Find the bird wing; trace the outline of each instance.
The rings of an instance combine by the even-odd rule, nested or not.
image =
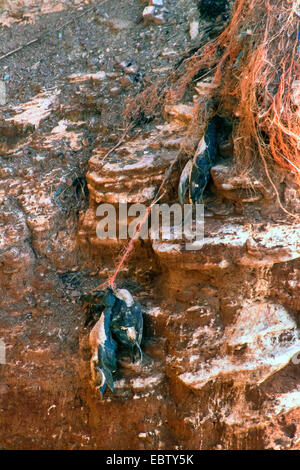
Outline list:
[[[185,197],[189,184],[189,177],[192,164],[192,160],[188,160],[181,174],[178,187],[178,196],[179,202],[180,204],[184,204]]]
[[[99,345],[98,352],[99,361],[101,368],[107,368],[111,370],[111,371],[115,371],[117,367],[116,353],[117,347],[116,342],[112,339],[114,338],[109,338],[111,339],[105,341],[104,345]]]
[[[218,152],[217,131],[217,117],[213,117],[209,122],[204,135],[200,141],[194,155],[190,173],[190,197],[191,203],[195,204],[202,200],[204,190],[210,178],[210,170],[216,161]]]
[[[104,297],[104,302],[106,306],[107,307],[112,308],[114,305],[116,301],[116,298],[112,290],[113,289],[108,288]]]

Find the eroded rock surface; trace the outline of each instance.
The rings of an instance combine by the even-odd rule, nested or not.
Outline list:
[[[24,87],[16,94],[14,80],[8,83],[8,101],[1,109],[0,132],[0,297],[0,339],[6,344],[6,364],[0,364],[0,446],[10,449],[300,449],[300,339],[299,335],[300,245],[300,225],[282,212],[271,186],[255,167],[245,175],[234,174],[231,142],[223,143],[222,157],[212,171],[205,207],[204,241],[193,242],[173,236],[165,240],[139,240],[118,281],[119,285],[130,289],[143,306],[145,325],[142,364],[133,364],[125,357],[120,361],[115,394],[107,392],[102,401],[90,383],[88,333],[81,296],[109,278],[127,241],[101,240],[96,235],[98,204],[110,203],[118,210],[119,202],[150,204],[171,163],[182,153],[166,186],[161,202],[176,202],[179,174],[186,161],[185,149],[195,143],[185,135],[193,117],[193,103],[214,86],[207,82],[196,84],[195,96],[187,102],[164,108],[164,117],[142,122],[125,135],[120,123],[126,97],[134,95],[158,76],[167,77],[187,48],[195,46],[196,37],[190,37],[191,21],[204,28],[196,2],[189,0],[183,5],[168,1],[131,2],[123,1],[121,11],[113,4],[82,21],[77,35],[68,30],[49,45],[48,54],[55,61],[52,70],[40,61],[39,51],[25,52],[19,62],[24,68]],[[26,38],[32,37],[39,22],[53,24],[62,12],[68,16],[64,4],[53,2],[39,11],[32,1],[31,9],[13,20],[8,10],[1,19],[8,25],[3,34],[21,26]],[[299,211],[299,191],[292,181],[284,173],[279,177],[282,201],[290,211]],[[13,57],[5,66],[10,77],[20,67]],[[59,68],[55,47],[59,47],[64,67]]]

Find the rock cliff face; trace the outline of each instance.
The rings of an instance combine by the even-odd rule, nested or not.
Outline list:
[[[96,233],[98,204],[112,203],[117,211],[120,202],[149,204],[171,163],[186,144],[186,130],[192,118],[192,103],[166,107],[163,118],[137,126],[120,140],[119,119],[125,97],[138,91],[139,81],[124,86],[124,79],[133,76],[131,65],[112,61],[109,51],[105,72],[92,64],[88,69],[75,70],[53,89],[42,90],[21,102],[4,106],[1,111],[0,228],[0,338],[6,345],[6,363],[0,365],[0,445],[8,449],[300,449],[300,339],[299,324],[300,302],[300,227],[281,211],[271,187],[256,168],[246,176],[237,176],[233,171],[233,156],[230,149],[211,171],[210,195],[205,204],[204,242],[187,248],[186,241],[175,237],[168,240],[140,239],[117,280],[118,285],[129,288],[142,305],[144,318],[143,363],[132,364],[124,358],[120,363],[115,395],[107,392],[102,401],[90,382],[88,328],[81,296],[111,276],[127,241],[100,240]],[[148,12],[146,30],[132,22],[132,14],[142,15],[146,4],[136,2],[121,20],[114,8],[106,10],[110,17],[95,23],[115,34],[114,41],[119,44],[126,36],[151,33],[153,44],[144,47],[156,47],[165,27],[148,15],[161,18],[160,5]],[[280,196],[286,207],[299,213],[299,194],[291,179],[280,173]],[[185,162],[184,152],[169,179],[161,202],[176,202],[179,173]],[[177,63],[176,51],[184,46],[186,39],[181,40],[173,55],[168,42],[156,59],[162,75]],[[175,21],[173,35],[182,9],[163,13]],[[195,2],[188,2],[191,13],[185,19],[187,27],[195,14]],[[73,58],[83,52],[73,44]],[[127,51],[121,50],[119,55],[130,56]]]

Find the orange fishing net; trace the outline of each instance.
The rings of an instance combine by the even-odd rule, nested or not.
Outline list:
[[[249,167],[256,155],[260,155],[265,165],[274,161],[292,171],[300,184],[300,63],[299,59],[300,41],[299,25],[300,21],[300,0],[235,0],[231,21],[228,26],[218,37],[201,48],[189,59],[185,61],[185,72],[169,95],[169,99],[182,99],[187,86],[201,70],[207,70],[214,86],[215,97],[221,110],[230,116],[237,118],[233,134],[235,155],[240,170]]]

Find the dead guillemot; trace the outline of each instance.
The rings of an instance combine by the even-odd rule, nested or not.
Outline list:
[[[117,342],[112,338],[111,329],[111,320],[113,313],[111,308],[113,298],[109,293],[105,298],[106,307],[100,318],[90,332],[89,340],[92,353],[92,357],[90,362],[92,379],[93,383],[98,385],[102,399],[107,385],[113,393],[115,390],[113,376],[117,368],[116,352],[117,348]],[[100,376],[100,382],[99,379],[98,373]]]
[[[140,345],[141,343],[143,331],[143,324],[142,309],[140,304],[134,301],[129,291],[125,289],[119,289],[114,292],[116,300],[113,310],[113,314],[111,324],[112,333],[116,340],[129,350],[131,349],[132,360],[135,361],[134,348],[136,347],[140,355],[140,359],[142,360],[142,353]]]
[[[90,333],[89,341],[92,352],[92,357],[90,361],[92,381],[99,388],[102,399],[107,385],[114,394],[114,374],[117,368],[117,348],[122,347],[130,351],[132,360],[135,360],[134,348],[137,348],[142,361],[142,353],[140,345],[142,340],[143,326],[142,308],[138,302],[134,302],[133,298],[129,291],[125,289],[119,289],[113,290],[108,288],[103,299],[104,311]]]
[[[219,157],[221,156],[219,150],[221,143],[227,140],[231,130],[231,125],[220,116],[216,115],[208,123],[204,135],[201,139],[194,155],[193,159],[188,160],[181,174],[178,187],[178,198],[180,203],[184,204],[186,194],[188,191],[189,199],[189,203],[194,204],[203,203],[203,195],[210,179],[210,170],[216,163]]]

